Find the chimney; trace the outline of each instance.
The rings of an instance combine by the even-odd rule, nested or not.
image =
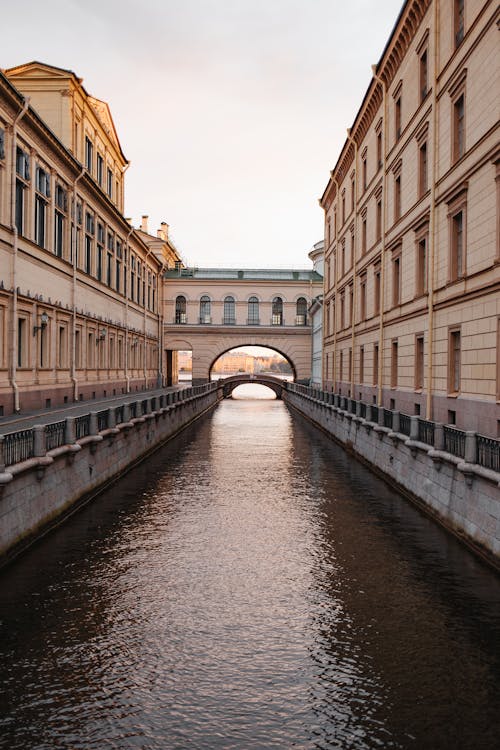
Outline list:
[[[148,233],[148,215],[142,215],[141,222],[141,231],[145,233]]]
[[[168,239],[168,233],[169,225],[165,222],[161,222],[160,228],[157,231],[157,237],[165,241],[169,240]]]

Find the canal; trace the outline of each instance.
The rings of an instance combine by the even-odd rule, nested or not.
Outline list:
[[[487,750],[497,748],[500,735],[500,579],[453,539],[319,432],[274,400],[243,398],[226,401],[27,552],[0,575],[0,747],[15,750],[91,749],[222,750],[413,748],[417,750]]]

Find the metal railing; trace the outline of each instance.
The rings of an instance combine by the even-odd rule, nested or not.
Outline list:
[[[486,468],[494,471],[500,473],[500,440],[477,434],[477,463]]]
[[[435,423],[431,421],[418,418],[418,439],[422,442],[433,446],[434,444]]]
[[[465,458],[465,432],[456,428],[446,425],[443,430],[444,434],[444,450],[458,457]]]
[[[120,406],[115,407],[115,420],[116,424],[120,424],[124,422],[124,405],[120,405]]]
[[[45,425],[45,449],[48,451],[63,446],[65,442],[66,419],[55,423]]]
[[[75,418],[75,436],[77,440],[90,435],[90,414],[86,414]]]
[[[400,413],[399,423],[400,421],[399,429],[400,433],[410,437],[411,429],[411,420],[410,416],[402,413]]]
[[[107,429],[109,426],[109,409],[98,411],[97,415],[98,429],[99,431]]]
[[[5,466],[9,466],[32,458],[34,454],[34,434],[32,428],[9,433],[4,435],[3,445]]]
[[[383,414],[384,426],[389,429],[392,429],[393,421],[393,414],[392,410],[387,409],[383,408]]]

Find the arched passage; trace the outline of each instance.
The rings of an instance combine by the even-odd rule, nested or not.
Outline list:
[[[254,368],[245,363],[245,357],[242,357],[241,363],[241,367],[238,367],[238,359],[234,358],[232,365],[233,373],[230,367],[225,370],[216,372],[218,363],[224,358],[233,353],[242,353],[246,351],[249,358],[259,359],[258,349],[277,357],[289,367],[277,368],[275,373],[279,380],[280,375],[294,381],[297,379],[297,371],[294,362],[285,352],[281,351],[274,346],[249,344],[240,344],[226,348],[216,354],[218,355],[213,357],[209,367],[209,380],[218,379],[222,376],[236,374],[238,370],[243,374],[250,374],[258,376],[259,372],[255,372]],[[260,354],[260,358],[266,359],[266,355]],[[274,374],[267,371],[265,374]]]
[[[285,381],[284,380],[267,375],[255,375],[242,373],[237,375],[225,378],[219,381],[223,391],[224,398],[230,397],[234,389],[240,385],[252,383],[266,386],[275,392],[277,398],[281,399]]]

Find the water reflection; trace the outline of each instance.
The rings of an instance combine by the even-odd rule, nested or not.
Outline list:
[[[452,539],[310,426],[292,417],[280,400],[226,400],[212,415],[165,448],[46,539],[0,577],[2,698],[0,748],[33,748],[253,748],[494,748],[500,727],[499,582]]]

